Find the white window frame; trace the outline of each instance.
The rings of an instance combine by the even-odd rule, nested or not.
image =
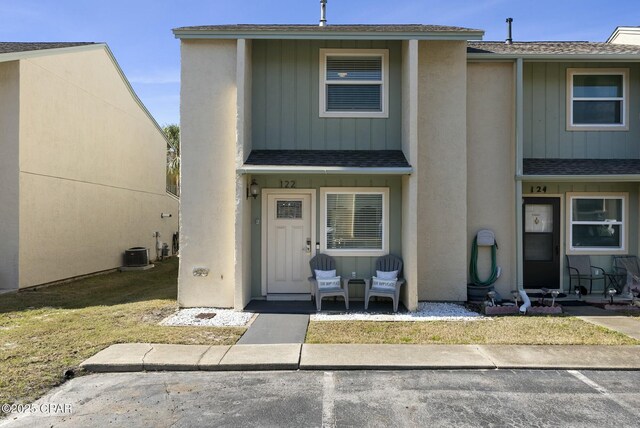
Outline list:
[[[601,255],[624,254],[628,253],[629,214],[628,205],[629,195],[625,192],[581,193],[567,193],[567,225],[566,230],[567,236],[566,240],[567,244],[567,254],[580,254]],[[613,222],[601,221],[573,221],[573,199],[618,199],[622,201],[622,220]],[[606,225],[620,225],[621,229],[620,234],[620,247],[573,247],[573,225]]]
[[[334,188],[326,187],[320,189],[320,252],[333,256],[380,256],[388,254],[389,246],[389,188],[359,187],[336,187]],[[327,249],[327,194],[382,194],[382,227],[382,249]]]
[[[567,131],[628,131],[629,115],[629,69],[625,68],[567,68],[567,92],[566,125]],[[622,110],[621,114],[622,124],[573,124],[573,107],[574,101],[621,101]],[[623,84],[622,97],[573,97],[574,81],[574,75],[622,75]]]
[[[320,49],[319,68],[319,117],[328,118],[388,118],[389,106],[389,86],[388,82],[389,66],[389,56],[388,49]],[[326,88],[328,84],[349,84],[353,85],[364,84],[373,84],[372,83],[381,84],[381,101],[382,111],[378,112],[366,111],[327,111]],[[342,82],[340,81],[328,81],[326,78],[326,65],[328,56],[380,56],[382,59],[382,78],[380,81],[376,80],[351,80]]]

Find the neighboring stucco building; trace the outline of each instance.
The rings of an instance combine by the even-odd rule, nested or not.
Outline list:
[[[155,243],[154,232],[159,231],[164,242],[171,242],[171,235],[177,231],[178,199],[166,193],[166,141],[162,131],[133,91],[106,44],[80,43],[0,43],[0,219],[0,289],[24,288],[115,268],[121,266],[123,250],[133,246],[147,246],[154,255]],[[161,218],[161,213],[171,213],[173,217]]]
[[[252,299],[295,299],[308,295],[309,258],[318,251],[335,256],[341,276],[372,276],[376,257],[391,252],[404,259],[403,304],[413,310],[421,300],[466,301],[471,242],[480,228],[493,229],[499,242],[498,263],[502,269],[495,288],[506,297],[511,289],[569,288],[564,254],[590,254],[599,264],[611,266],[611,254],[637,254],[640,167],[639,74],[640,47],[582,42],[527,43],[479,42],[481,30],[423,25],[331,25],[324,27],[292,25],[233,25],[177,28],[174,33],[182,42],[181,130],[182,134],[181,264],[179,279],[179,303],[183,306],[216,306],[242,308]],[[488,274],[488,250],[480,254],[480,276]],[[259,188],[258,197],[250,197],[251,188]]]
[[[607,41],[607,43],[618,44],[636,45],[640,44],[640,27],[634,26],[618,26],[610,36]]]

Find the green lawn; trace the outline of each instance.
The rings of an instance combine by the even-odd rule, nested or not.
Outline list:
[[[171,327],[159,326],[158,322],[176,309],[177,277],[178,258],[173,258],[164,262],[156,263],[156,267],[148,271],[110,273],[38,290],[0,295],[0,403],[24,403],[34,400],[62,381],[64,371],[69,368],[75,368],[85,359],[114,343],[143,342],[186,344],[234,344],[246,329],[238,328]]]
[[[640,344],[640,342],[620,333],[587,323],[576,318],[567,316],[505,316],[483,321],[445,321],[399,322],[343,321],[326,321],[310,322],[306,338],[306,343],[363,344],[513,344],[576,345],[591,344],[614,345]]]

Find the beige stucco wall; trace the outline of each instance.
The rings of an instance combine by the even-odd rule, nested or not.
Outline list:
[[[417,255],[419,300],[466,301],[467,257],[466,243],[467,239],[466,226],[467,222],[466,113],[467,62],[465,42],[444,41],[422,42],[418,46],[418,155],[417,226],[418,248]]]
[[[161,232],[161,240],[170,244],[172,235],[177,229],[178,201],[165,193],[166,141],[153,120],[148,117],[129,90],[104,47],[67,53],[22,59],[20,66],[20,287],[32,286],[122,266],[122,252],[130,246],[150,247],[151,255],[155,259],[155,231]],[[161,219],[162,212],[171,213],[174,217]]]
[[[252,281],[251,272],[251,202],[246,195],[246,190],[251,182],[251,176],[236,176],[236,234],[235,243],[236,259],[234,308],[243,309],[251,299],[251,285]],[[252,66],[252,45],[251,40],[239,39],[237,45],[237,65],[236,69],[238,86],[237,91],[237,114],[236,167],[241,167],[251,152],[252,144],[251,138],[252,132],[251,124]]]
[[[235,40],[213,41],[195,41],[183,40],[181,44],[181,156],[181,254],[179,276],[178,301],[182,307],[205,306],[234,307],[236,267],[235,263],[236,181],[235,162],[229,160],[236,159],[237,75],[237,44]],[[209,270],[207,276],[193,276],[193,268],[205,268]]]
[[[504,297],[509,298],[509,291],[516,288],[516,262],[515,235],[516,231],[514,178],[515,174],[514,85],[514,63],[470,63],[468,66],[467,85],[467,254],[470,258],[472,240],[480,229],[492,229],[495,233],[499,248],[497,252],[497,263],[502,269],[502,273],[495,285],[497,291]],[[480,247],[478,257],[479,277],[483,280],[488,278],[491,264],[490,249]]]
[[[402,50],[402,150],[409,163],[413,168],[413,174],[402,176],[402,256],[404,264],[404,275],[406,283],[401,292],[401,298],[405,306],[410,310],[416,309],[418,302],[418,260],[417,256],[418,246],[417,226],[418,222],[417,191],[419,186],[418,177],[419,166],[418,159],[418,113],[417,109],[418,101],[417,91],[418,83],[418,43],[416,40],[403,41]]]
[[[19,152],[19,65],[17,61],[0,63],[0,289],[17,289],[19,270],[19,162],[18,156]]]

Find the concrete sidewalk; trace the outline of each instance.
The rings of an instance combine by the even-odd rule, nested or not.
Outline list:
[[[214,370],[218,371],[241,370],[346,370],[435,369],[513,369],[640,370],[640,345],[626,346],[601,346],[579,345],[564,346],[478,345],[346,345],[324,344],[266,344],[221,346],[169,345],[140,343],[112,345],[82,363],[81,367],[94,372],[171,371]]]

